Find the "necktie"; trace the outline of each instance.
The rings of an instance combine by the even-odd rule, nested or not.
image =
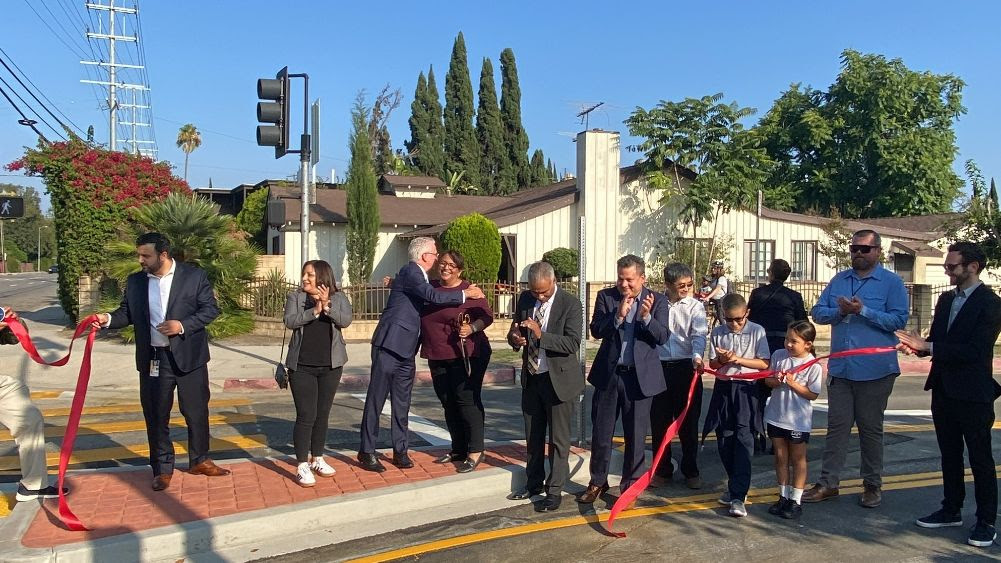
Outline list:
[[[530,331],[527,338],[528,360],[527,367],[530,374],[534,375],[538,373],[539,363],[539,353],[540,355],[539,345],[540,341],[535,337],[534,332]],[[536,310],[533,319],[541,327],[543,323],[544,317],[543,307],[540,305]]]

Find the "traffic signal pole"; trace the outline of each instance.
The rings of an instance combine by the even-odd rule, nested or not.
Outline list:
[[[304,73],[290,75],[290,77],[300,77],[304,79],[303,128],[300,145],[300,166],[299,179],[301,190],[301,206],[300,225],[301,247],[301,262],[305,263],[309,259],[310,201],[309,191],[310,187],[309,176],[311,141],[309,130],[309,116],[310,110],[308,100],[308,75]]]

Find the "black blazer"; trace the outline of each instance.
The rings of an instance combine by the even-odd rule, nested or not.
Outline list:
[[[669,310],[666,296],[643,287],[639,297],[640,302],[652,293],[654,297],[650,324],[646,325],[637,318],[635,325],[633,353],[638,386],[644,397],[652,397],[666,390],[666,385],[660,360],[658,347],[666,342],[669,336],[668,322]],[[602,340],[588,376],[588,381],[595,387],[603,390],[607,388],[622,349],[622,336],[614,324],[618,309],[622,300],[622,296],[618,288],[602,289],[597,295],[595,309],[590,326],[591,337]]]
[[[563,402],[576,400],[584,389],[585,383],[580,363],[577,356],[583,332],[583,315],[580,302],[572,294],[558,289],[554,295],[547,326],[540,340],[540,349],[545,351],[551,383],[558,398]],[[515,314],[516,323],[531,318],[536,301],[535,296],[528,291],[523,291],[519,297]],[[523,353],[523,360],[521,381],[524,388],[528,377],[532,377],[527,370],[527,346]]]
[[[204,328],[220,314],[212,287],[203,269],[177,261],[165,312],[165,320],[178,320],[182,324],[184,333],[169,338],[169,347],[180,370],[185,373],[206,365],[209,360],[208,338]],[[136,349],[136,366],[139,373],[147,374],[150,368],[151,352],[150,320],[148,294],[148,276],[141,271],[128,277],[125,292],[119,307],[111,313],[109,328],[121,328],[130,325],[135,325]]]
[[[936,389],[949,398],[973,402],[992,403],[1001,393],[1001,387],[992,377],[993,349],[1001,328],[1001,298],[989,287],[982,284],[970,296],[957,314],[951,328],[947,329],[949,315],[952,303],[956,295],[955,290],[942,293],[936,305],[928,341],[933,344],[931,367],[924,390]]]

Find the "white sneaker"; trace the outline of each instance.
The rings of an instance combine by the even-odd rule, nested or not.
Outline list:
[[[724,491],[717,501],[719,505],[726,506],[731,506],[732,503],[729,491]]]
[[[308,462],[298,463],[297,474],[297,480],[299,485],[303,487],[313,487],[316,483],[315,479],[311,470]]]
[[[324,478],[331,477],[336,473],[336,470],[328,464],[322,456],[318,456],[313,458],[309,466],[312,472],[319,476]]]
[[[743,501],[735,500],[731,502],[729,513],[731,516],[739,518],[747,516],[747,512]]]

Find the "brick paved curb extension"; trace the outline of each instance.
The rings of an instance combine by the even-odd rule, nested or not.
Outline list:
[[[18,503],[11,515],[0,522],[0,558],[4,561],[175,561],[183,559],[198,561],[242,561],[277,555],[381,534],[410,527],[498,510],[516,505],[504,497],[511,491],[524,486],[523,465],[510,464],[499,467],[482,468],[469,474],[452,474],[396,484],[377,488],[216,517],[212,517],[117,535],[42,548],[26,548],[20,542],[39,515],[41,502]],[[566,493],[579,492],[589,480],[588,464],[589,452],[575,452],[571,456],[571,475],[576,485]],[[142,471],[145,478],[149,468],[76,471],[78,475]],[[510,448],[514,443],[490,444],[488,450]],[[269,463],[275,460],[236,460],[232,463]],[[54,502],[48,501],[47,510],[55,510]],[[351,456],[354,452],[340,452],[337,456]]]

